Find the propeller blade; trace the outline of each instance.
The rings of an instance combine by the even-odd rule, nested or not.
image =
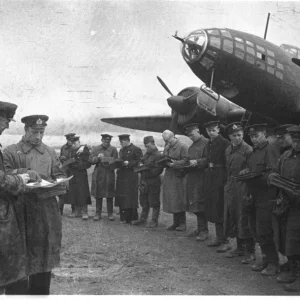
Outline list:
[[[174,95],[172,93],[167,86],[159,76],[157,76],[157,78],[160,83],[167,92],[172,96]]]

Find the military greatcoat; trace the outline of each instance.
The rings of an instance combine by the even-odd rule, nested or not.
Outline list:
[[[243,198],[246,193],[247,188],[245,183],[241,181],[236,181],[233,177],[239,175],[240,171],[246,168],[246,164],[250,154],[252,153],[252,147],[244,141],[242,143],[236,146],[231,145],[226,149],[225,154],[226,158],[227,180],[224,191],[224,236],[233,238],[237,237],[243,239],[247,238],[251,238],[250,230],[249,225],[249,216],[242,214],[243,202]]]
[[[129,161],[128,166],[121,166],[117,171],[116,193],[115,202],[115,206],[119,206],[121,210],[130,209],[138,209],[138,173],[134,172],[134,167],[137,167],[139,164],[143,155],[142,150],[136,146],[131,143],[130,145],[120,149],[119,158],[124,161]]]
[[[205,147],[208,142],[208,139],[201,135],[200,138],[191,145],[188,150],[188,160],[197,160],[197,165],[193,168],[189,169],[187,176],[187,197],[188,211],[193,213],[200,212],[204,212],[204,179],[203,156],[203,152]]]
[[[112,146],[106,148],[102,146],[104,145],[100,145],[92,149],[89,160],[90,164],[95,164],[95,166],[92,177],[91,194],[96,198],[113,198],[115,195],[115,168],[116,168],[115,164],[108,164],[102,163],[100,158],[98,156],[101,152],[105,157],[109,157],[114,159],[118,159],[118,153],[116,148]]]
[[[171,157],[174,161],[173,167],[166,167],[165,172],[163,179],[163,211],[169,213],[176,213],[180,212],[187,211],[186,190],[186,176],[181,176],[180,170],[186,163],[188,159],[188,146],[176,139],[176,143],[172,146],[168,144],[164,150],[164,155]]]
[[[283,197],[290,203],[290,207],[287,219],[286,229],[285,250],[285,255],[287,256],[300,255],[300,196],[296,196],[286,190],[282,190]],[[277,168],[277,172],[283,177],[296,181],[300,182],[300,153],[292,149],[285,152],[281,157]],[[278,240],[281,237],[277,236]]]
[[[223,223],[224,215],[224,186],[226,182],[226,164],[225,151],[230,144],[231,143],[220,135],[214,139],[209,141],[205,147],[203,157],[207,158],[206,159],[207,166],[204,177],[205,175],[204,196],[205,194],[204,202],[205,214],[209,222],[216,223]]]
[[[23,193],[18,193],[18,199],[15,203],[15,209],[18,222],[22,229],[22,237],[25,241],[26,247],[25,264],[26,262],[26,275],[30,275],[35,273],[48,272],[54,268],[59,266],[62,231],[61,217],[59,211],[57,201],[55,197],[66,192],[65,186],[59,185],[50,189],[42,188]],[[19,143],[9,146],[5,149],[3,154],[5,167],[9,174],[20,174],[26,172],[29,168],[36,171],[46,180],[54,180],[65,177],[64,172],[60,169],[58,159],[54,150],[43,143],[34,147],[27,143],[23,138]]]

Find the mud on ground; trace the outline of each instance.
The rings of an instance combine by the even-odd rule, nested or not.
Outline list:
[[[172,223],[172,215],[161,213],[159,225],[156,229],[152,229],[120,223],[118,215],[115,221],[107,220],[107,213],[103,213],[103,219],[98,222],[93,221],[92,217],[87,221],[83,221],[79,218],[73,219],[66,218],[70,211],[70,206],[66,205],[63,218],[63,235],[61,255],[61,268],[54,269],[50,294],[128,295],[186,295],[292,295],[285,292],[281,284],[276,283],[276,277],[265,277],[251,270],[249,265],[244,265],[240,263],[241,258],[226,258],[224,254],[218,254],[214,248],[208,248],[205,242],[196,242],[194,238],[188,238],[184,232],[167,231],[166,227]],[[191,214],[187,213],[187,223],[189,232],[196,227],[196,218]],[[94,215],[95,207],[95,201],[89,208],[90,216]],[[210,227],[210,240],[215,233],[211,223]],[[234,241],[230,242],[234,247]]]

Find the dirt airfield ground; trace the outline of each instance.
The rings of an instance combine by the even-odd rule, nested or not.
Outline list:
[[[51,294],[94,295],[292,295],[285,292],[281,284],[276,283],[276,277],[266,277],[250,270],[250,265],[242,265],[239,258],[227,259],[223,254],[219,254],[213,249],[207,247],[206,243],[196,242],[194,238],[186,238],[186,233],[166,231],[166,227],[172,223],[172,215],[164,213],[160,214],[159,225],[156,229],[149,229],[120,223],[118,214],[115,221],[108,221],[106,210],[106,200],[104,200],[104,211],[102,220],[98,222],[93,221],[92,217],[95,211],[95,200],[89,208],[90,219],[84,222],[79,218],[71,219],[66,216],[71,212],[70,205],[66,205],[62,219],[63,227],[63,236],[61,254],[61,268],[54,269],[51,290]],[[189,232],[195,228],[196,222],[194,215],[187,213],[187,223]],[[215,233],[213,225],[209,223],[210,239]],[[259,249],[257,257],[260,259]],[[92,170],[90,168],[89,177]],[[119,211],[115,207],[115,212]]]

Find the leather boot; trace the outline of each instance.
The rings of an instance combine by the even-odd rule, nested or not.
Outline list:
[[[185,212],[181,212],[177,214],[179,214],[178,216],[180,225],[179,223],[179,226],[174,230],[181,231],[185,231],[186,229],[186,214]]]
[[[236,240],[237,246],[235,250],[231,251],[228,253],[226,255],[227,258],[232,258],[240,256],[243,256],[244,254],[243,240],[239,238],[236,238]]]
[[[95,215],[93,219],[95,221],[99,221],[101,219],[102,207],[103,202],[103,198],[96,198],[96,211]]]
[[[149,228],[154,228],[158,226],[158,220],[160,211],[160,207],[159,206],[157,207],[153,207],[152,210],[152,219],[150,223],[145,227]]]
[[[284,284],[284,290],[288,291],[289,292],[299,292],[300,290],[300,277],[296,277],[298,278],[292,283],[288,284]]]
[[[200,224],[199,220],[200,218],[198,214],[199,213],[195,213],[197,218],[197,228],[191,232],[190,231],[187,235],[187,237],[197,237],[200,233],[201,227],[200,229]]]
[[[260,272],[267,267],[268,263],[266,260],[265,254],[264,256],[263,254],[262,260],[261,262],[257,262],[253,265],[251,267],[252,270],[258,272]]]
[[[261,272],[262,275],[267,276],[274,276],[280,272],[279,265],[280,264],[273,262],[275,263],[268,263],[268,264]]]
[[[288,283],[286,284],[293,283],[297,278],[297,272],[296,268],[297,266],[296,261],[292,260],[288,260],[289,267],[290,271],[286,274],[282,274],[277,277],[277,282],[282,283]]]
[[[107,198],[107,206],[108,216],[108,220],[113,221],[114,221],[113,210],[113,198]]]
[[[173,213],[173,224],[171,226],[167,227],[167,230],[175,230],[180,224],[179,218],[177,213]]]
[[[141,215],[139,220],[134,220],[130,223],[133,225],[141,225],[146,223],[148,218],[149,211],[149,207],[143,207],[142,210]]]

